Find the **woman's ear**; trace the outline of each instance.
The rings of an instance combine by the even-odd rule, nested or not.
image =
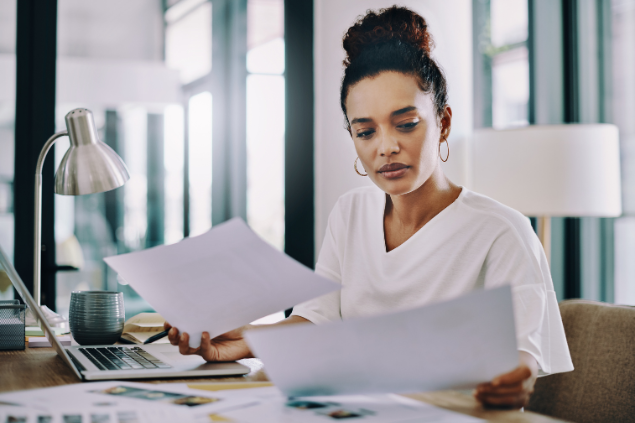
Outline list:
[[[451,130],[452,115],[452,111],[450,106],[445,106],[442,118],[440,123],[441,129],[441,137],[440,142],[447,140],[450,134]]]

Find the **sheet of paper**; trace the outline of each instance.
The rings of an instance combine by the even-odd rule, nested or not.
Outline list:
[[[76,407],[43,409],[5,406],[0,406],[0,422],[25,423],[170,423],[182,421],[188,421],[189,414],[175,411],[158,410],[148,407],[144,408],[134,407],[97,407],[89,408],[74,406]]]
[[[261,385],[259,386],[248,383],[244,384],[242,389],[235,386],[238,383],[230,383],[224,388],[220,387],[221,383],[213,383],[211,384],[180,384],[174,389],[181,389],[185,386],[193,392],[197,391],[205,395],[220,395],[227,400],[232,399],[236,401],[235,405],[223,409],[222,413],[253,406],[265,402],[276,401],[286,398],[279,389],[274,386],[265,386]],[[170,387],[169,384],[160,384],[160,386]]]
[[[480,290],[453,300],[393,314],[320,325],[292,325],[248,331],[245,336],[256,356],[263,360],[267,374],[277,387],[289,396],[297,396],[426,391],[449,389],[468,389],[519,366],[510,286],[489,290]]]
[[[222,392],[205,392],[201,390],[194,390],[183,386],[165,384],[161,385],[116,381],[107,381],[68,385],[41,389],[18,391],[0,394],[0,404],[4,403],[15,404],[22,407],[29,407],[40,410],[77,410],[81,408],[98,408],[104,411],[116,411],[124,409],[138,409],[151,408],[158,411],[162,410],[171,413],[187,413],[188,415],[214,413],[229,409],[251,405],[259,401],[247,396],[226,395]]]
[[[195,389],[211,391],[226,391],[235,390],[245,392],[244,390],[249,389],[256,389],[268,387],[273,387],[273,383],[269,382],[253,382],[248,381],[244,382],[215,382],[189,383],[185,385],[191,389]]]
[[[331,422],[339,420],[352,421],[361,421],[371,423],[412,423],[417,422],[472,423],[483,422],[483,420],[439,408],[417,401],[395,395],[377,395],[369,396],[357,395],[355,396],[340,396],[297,398],[290,399],[280,396],[263,401],[258,405],[237,408],[220,413],[218,417],[227,419],[223,421],[247,423],[310,423]]]
[[[373,395],[360,395],[296,398],[288,399],[280,390],[273,386],[262,386],[267,383],[262,381],[260,385],[252,383],[200,383],[186,384],[190,388],[216,392],[223,391],[225,395],[240,397],[252,397],[260,401],[250,404],[243,404],[214,415],[215,421],[250,423],[292,423],[331,422],[335,420],[358,421],[377,423],[385,422],[416,423],[428,421],[446,423],[477,423],[483,420],[439,408],[408,398],[393,394]],[[196,422],[208,421],[205,415],[196,415]],[[241,384],[244,388],[238,389]]]
[[[159,313],[171,324],[190,335],[190,347],[199,347],[202,332],[207,331],[214,337],[268,315],[283,310],[310,299],[341,288],[339,284],[317,275],[313,271],[273,248],[259,237],[240,219],[236,218],[214,227],[203,235],[186,239],[176,244],[156,247],[148,250],[105,258],[106,263],[112,268]]]

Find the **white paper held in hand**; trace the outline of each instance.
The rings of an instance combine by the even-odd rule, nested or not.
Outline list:
[[[519,363],[510,286],[505,286],[495,289],[477,291],[453,300],[392,314],[319,325],[289,325],[246,332],[246,339],[255,355],[263,360],[267,374],[278,388],[289,396],[299,396],[415,392],[451,389],[468,389],[514,369]]]
[[[173,326],[190,335],[190,347],[195,348],[199,346],[202,333],[207,330],[212,338],[268,315],[294,306],[309,299],[340,289],[341,285],[320,276],[301,264],[270,246],[257,235],[239,217],[214,227],[206,233],[171,245],[157,247],[142,251],[105,258],[106,263],[114,270],[161,315]]]

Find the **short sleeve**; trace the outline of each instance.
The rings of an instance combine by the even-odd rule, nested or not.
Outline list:
[[[335,234],[343,234],[345,231],[345,227],[339,215],[339,209],[336,205],[329,218],[325,236],[316,266],[315,272],[320,275],[341,284],[341,263],[340,252]],[[305,302],[294,307],[292,315],[296,315],[304,318],[315,324],[319,324],[334,321],[341,320],[340,295],[340,291],[338,290]]]
[[[543,374],[557,373],[571,371],[573,367],[546,257],[538,239],[527,221],[526,228],[507,227],[496,239],[489,250],[483,269],[485,288],[491,288],[505,284],[511,284],[514,307],[514,312],[518,349],[532,355],[537,361]]]

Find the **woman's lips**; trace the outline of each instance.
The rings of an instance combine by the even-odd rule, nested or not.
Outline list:
[[[390,164],[386,164],[381,167],[378,171],[383,177],[389,179],[393,179],[398,178],[404,175],[408,171],[409,166],[399,163],[394,163]]]

